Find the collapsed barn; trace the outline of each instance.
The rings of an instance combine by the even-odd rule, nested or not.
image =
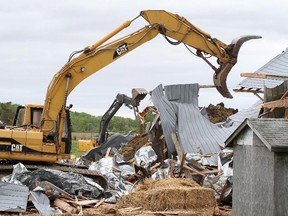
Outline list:
[[[80,158],[65,172],[46,167],[31,170],[20,163],[15,165],[12,175],[3,176],[0,186],[0,196],[2,201],[0,205],[0,211],[7,212],[38,212],[42,215],[47,215],[67,212],[73,214],[149,215],[167,215],[171,214],[186,215],[231,215],[232,211],[237,215],[248,205],[247,200],[251,199],[247,213],[256,212],[263,198],[247,191],[251,188],[258,191],[253,179],[248,177],[252,172],[255,179],[267,178],[254,170],[240,172],[241,168],[241,158],[248,158],[256,169],[261,168],[259,163],[254,163],[253,156],[248,157],[250,150],[243,148],[233,162],[233,147],[242,145],[247,147],[249,142],[252,146],[266,146],[269,151],[263,150],[273,163],[272,157],[280,157],[282,161],[287,160],[287,156],[280,153],[286,151],[286,139],[281,140],[282,149],[275,143],[278,133],[274,133],[275,139],[269,139],[262,134],[269,134],[264,128],[255,128],[254,125],[258,125],[263,122],[261,118],[266,118],[270,125],[282,118],[281,124],[275,124],[281,127],[285,124],[287,101],[287,81],[283,82],[284,72],[284,67],[280,74],[269,74],[273,79],[261,78],[261,85],[258,77],[248,78],[240,84],[238,91],[249,91],[261,98],[259,94],[264,92],[264,99],[247,109],[238,111],[225,108],[224,104],[212,105],[208,107],[199,107],[198,100],[199,84],[188,84],[163,86],[159,85],[150,93],[154,108],[149,110],[154,114],[154,121],[144,127],[143,134],[113,134],[100,147],[96,147],[88,151]],[[255,74],[266,74],[270,71],[279,71],[278,63],[284,61],[287,65],[287,50],[258,70]],[[270,208],[271,214],[281,215],[287,209],[274,207]],[[287,175],[280,175],[278,170],[272,177],[275,181],[283,182]],[[88,176],[84,173],[73,172],[76,167],[92,173]],[[248,139],[250,133],[256,133],[258,141]],[[237,179],[233,182],[233,165],[237,162],[235,174]],[[275,199],[268,199],[264,198],[267,208]],[[276,188],[276,193],[287,192],[286,188]],[[282,206],[287,206],[286,199],[279,202]],[[238,198],[232,201],[232,196],[235,191],[239,194],[233,195]],[[281,163],[277,165],[286,167],[288,163]],[[269,168],[277,170],[274,165],[270,164]],[[271,152],[276,152],[275,156],[269,156]],[[244,129],[244,143],[241,136]],[[278,77],[276,84],[270,84],[275,82],[275,76]],[[247,124],[251,132],[247,131]],[[237,185],[233,191],[233,184]],[[277,173],[281,178],[277,179]],[[63,165],[68,162],[62,161]],[[245,188],[244,179],[247,183]]]

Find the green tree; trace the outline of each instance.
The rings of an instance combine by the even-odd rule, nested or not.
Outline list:
[[[82,112],[73,112],[73,110],[70,114],[71,118],[72,128],[72,132],[85,132],[89,133],[94,132],[98,133],[99,129],[100,123],[102,116],[95,116]],[[126,133],[130,131],[137,131],[139,126],[139,123],[133,119],[116,116],[114,116],[109,123],[108,128],[108,132],[113,132]],[[14,116],[18,106],[20,106],[18,104],[14,104],[11,102],[1,103],[0,101],[0,119],[4,124],[8,125],[12,125],[14,120]]]
[[[99,129],[100,123],[102,116],[94,116],[86,113],[80,112],[82,113],[76,112],[71,112],[72,132],[88,132],[86,133],[94,132],[98,133]],[[126,133],[130,131],[137,131],[139,126],[139,123],[133,119],[116,116],[114,116],[109,123],[108,128],[108,132],[113,132]]]
[[[0,103],[0,119],[4,124],[8,125],[12,125],[14,120],[15,113],[17,109],[18,105],[16,104],[12,104],[12,102],[7,102],[5,103]]]

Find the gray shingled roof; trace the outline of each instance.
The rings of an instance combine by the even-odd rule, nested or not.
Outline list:
[[[234,132],[225,142],[228,145],[230,145],[233,139],[241,132],[243,128],[249,127],[254,132],[270,151],[277,152],[288,152],[288,121],[287,119],[265,118],[259,119],[261,118],[255,118],[257,119],[251,118],[253,119],[246,119]]]
[[[202,114],[198,106],[198,93],[199,91],[198,84],[184,84],[180,85],[175,85],[165,86],[164,91],[162,85],[160,85],[153,90],[151,96],[153,103],[160,112],[161,123],[168,150],[171,153],[175,153],[175,147],[171,136],[172,132],[178,135],[179,142],[183,152],[205,154],[218,153],[224,145],[224,142],[228,137],[246,117],[258,117],[259,109],[254,109],[244,110],[244,112],[238,112],[236,116],[231,116],[228,121],[223,124],[213,124],[204,116]],[[211,165],[217,165],[217,157],[212,157],[211,160],[208,160]]]
[[[287,49],[280,54],[275,57],[255,72],[253,73],[260,74],[266,74],[270,75],[287,76],[288,74],[288,48],[285,48]],[[238,84],[238,86],[234,89],[241,90],[245,90],[249,89],[258,90],[264,90],[264,86],[268,87],[269,88],[273,88],[279,85],[284,82],[281,80],[266,79],[252,78],[247,78]]]

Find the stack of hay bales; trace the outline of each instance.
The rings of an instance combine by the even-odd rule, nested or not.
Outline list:
[[[183,178],[169,178],[167,179],[146,179],[143,183],[138,185],[135,191],[121,197],[117,201],[117,205],[119,208],[136,207],[142,207],[143,210],[156,211],[189,211],[189,215],[213,215],[214,209],[216,205],[214,190],[202,187],[195,182],[191,179]]]

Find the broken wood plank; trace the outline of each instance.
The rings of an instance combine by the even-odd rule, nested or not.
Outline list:
[[[55,185],[50,182],[46,181],[42,181],[40,184],[41,186],[45,188],[49,187],[53,189],[54,190],[58,191],[60,193],[64,196],[71,198],[73,198],[72,195],[71,195],[65,191]]]
[[[161,164],[159,161],[158,163],[157,163],[150,167],[150,171],[154,171],[153,170],[158,168]]]
[[[261,93],[261,92],[254,92],[254,95],[257,96],[261,101],[264,101],[264,99],[258,93]],[[263,92],[262,92],[263,93]]]
[[[184,153],[182,157],[182,159],[180,165],[180,172],[179,170],[180,174],[181,174],[183,170],[184,164],[185,164],[186,156],[187,153]]]
[[[185,165],[184,164],[183,168],[192,172],[196,172],[194,173],[198,174],[202,176],[207,176],[203,173],[201,172],[203,171],[199,171],[195,169],[189,167]],[[190,173],[191,177],[192,177],[193,174]]]
[[[76,214],[77,213],[77,209],[66,202],[60,199],[61,198],[56,198],[54,201],[54,205],[59,208],[67,212],[72,214]]]
[[[180,161],[182,161],[182,159],[184,154],[181,148],[180,143],[179,143],[175,133],[172,133],[171,135],[173,142],[175,146],[176,151]],[[184,167],[183,172],[187,178],[192,178],[192,177],[191,173],[186,169],[186,167],[185,163],[183,166],[183,169]]]
[[[200,87],[198,88],[215,88],[215,85],[209,85],[205,84],[207,85],[202,84],[198,86]]]
[[[75,203],[78,205],[82,206],[96,204],[102,200],[94,199],[92,200],[88,200],[76,201]]]
[[[106,152],[105,156],[106,158],[109,157],[110,151],[111,151],[111,147],[109,147]]]
[[[241,73],[240,76],[243,77],[254,78],[269,79],[284,80],[288,80],[288,76],[274,75],[268,74],[264,74],[248,73]]]
[[[220,170],[216,169],[218,170],[204,171],[199,171],[195,173],[192,173],[192,175],[199,175],[197,174],[201,173],[205,175],[210,174],[215,174],[220,172]],[[196,172],[194,171],[193,171],[191,172]]]
[[[282,101],[285,100],[286,100],[287,103],[288,90],[286,90],[286,92],[282,95],[280,99],[272,101],[267,102],[262,104],[257,107],[260,108],[266,108],[265,112],[258,116],[261,117],[262,117],[268,114],[273,112],[276,108],[280,108],[284,107],[287,109],[287,105],[286,108],[285,106],[285,102]],[[266,98],[272,97],[273,94]],[[277,94],[278,96],[278,93]],[[266,107],[267,106],[269,107]]]
[[[104,204],[105,198],[102,198],[94,207],[94,208],[98,208],[103,202]]]
[[[288,108],[285,108],[285,112],[284,117],[286,119],[288,119]]]
[[[174,162],[173,155],[171,155],[170,166],[170,177],[174,177]]]
[[[142,207],[129,207],[125,208],[122,208],[120,209],[121,211],[130,212],[141,210],[144,208]]]
[[[178,141],[177,137],[175,133],[172,133],[171,135],[175,148],[180,161],[182,161],[182,158],[183,152],[181,148],[180,143]]]
[[[278,107],[280,108],[281,107],[288,107],[288,100],[286,99],[284,100],[277,100],[268,102],[261,104],[261,107],[266,108],[274,108],[274,109]]]

